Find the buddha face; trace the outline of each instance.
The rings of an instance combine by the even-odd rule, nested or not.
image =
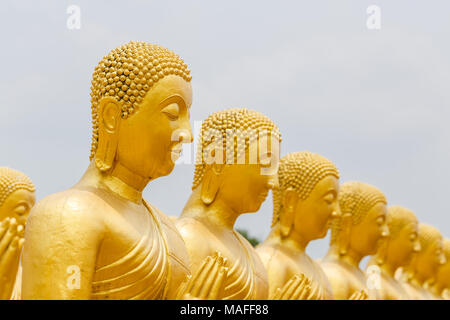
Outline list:
[[[420,247],[420,243],[418,237],[418,222],[410,222],[402,227],[395,236],[395,237],[389,240],[389,250],[388,254],[394,256],[397,261],[402,261],[402,266],[407,265],[410,261],[414,252],[419,252],[421,248]]]
[[[387,228],[386,219],[387,209],[386,204],[379,202],[370,209],[359,224],[353,226],[351,230],[350,245],[354,250],[364,256],[375,254],[377,250],[380,239],[389,235],[388,226]]]
[[[192,133],[189,121],[190,117],[190,107],[192,103],[192,85],[181,77],[173,75],[168,75],[156,83],[147,93],[136,112],[126,120],[121,121],[119,138],[116,158],[123,166],[145,178],[152,179],[170,174],[174,167],[174,163],[179,156],[182,149],[182,143],[188,143],[192,141]]]
[[[424,248],[417,254],[416,261],[416,268],[417,272],[421,274],[425,279],[429,279],[432,277],[434,277],[440,265],[444,264],[446,261],[443,252],[442,238],[438,241],[434,241],[428,246]]]
[[[268,194],[269,190],[278,185],[278,178],[277,174],[279,158],[279,147],[272,144],[272,148],[268,149],[267,153],[258,155],[260,159],[270,159],[270,161],[264,162],[259,161],[255,164],[226,164],[221,175],[222,180],[218,197],[231,208],[236,212],[241,213],[257,212],[261,205],[265,200]],[[261,137],[256,141],[252,142],[253,146],[251,145],[249,149],[256,148],[256,143],[267,143],[268,137]],[[248,160],[248,150],[246,150],[246,157]]]
[[[15,218],[19,224],[25,225],[26,220],[31,209],[35,203],[35,193],[24,189],[19,189],[10,194],[6,199],[0,208],[0,221],[2,221],[6,218]]]
[[[339,180],[335,177],[330,175],[318,182],[306,200],[299,199],[295,209],[294,230],[301,233],[307,240],[312,240],[322,238],[326,236],[329,225],[333,212],[335,216],[340,214],[339,203],[338,205]]]

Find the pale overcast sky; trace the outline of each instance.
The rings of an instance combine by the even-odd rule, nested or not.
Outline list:
[[[450,158],[449,138],[450,132],[450,1],[379,0],[330,1],[143,1],[35,1],[3,0],[0,11],[2,77],[0,81],[0,165],[21,170],[31,177],[37,187],[37,199],[70,187],[77,182],[88,165],[91,132],[90,111],[90,87],[91,75],[97,62],[112,49],[131,40],[141,40],[162,45],[178,53],[192,69],[194,97],[191,115],[192,122],[204,120],[211,112],[230,107],[245,107],[265,113],[278,125],[283,135],[282,153],[307,150],[322,154],[335,162],[342,175],[341,181],[358,180],[372,184],[384,191],[390,204],[402,205],[414,210],[420,221],[436,225],[446,237],[450,236],[449,172]],[[172,174],[150,183],[144,196],[168,215],[178,215],[191,192],[193,165],[176,165]],[[269,233],[272,211],[272,199],[270,194],[259,212],[245,215],[238,220],[237,227],[248,229],[250,234],[262,239]],[[381,30],[369,30],[366,25],[368,5],[377,4],[381,10]],[[66,25],[68,5],[78,5],[81,10],[81,29],[69,30]],[[328,239],[312,242],[307,251],[315,258],[323,257],[328,247]]]

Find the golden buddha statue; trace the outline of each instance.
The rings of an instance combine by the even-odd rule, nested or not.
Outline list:
[[[400,282],[395,279],[395,274],[398,268],[408,265],[414,252],[420,252],[420,243],[418,239],[418,220],[412,211],[400,206],[392,206],[388,208],[388,213],[386,219],[389,230],[389,237],[382,240],[377,252],[368,263],[368,267],[376,265],[380,268],[380,287],[378,291],[379,298],[383,300],[405,300],[410,298]]]
[[[143,42],[130,42],[111,51],[96,67],[93,76],[91,91],[93,131],[90,164],[80,181],[70,189],[44,198],[32,209],[27,226],[22,260],[23,270],[22,299],[175,299],[185,288],[190,275],[188,254],[182,239],[171,219],[142,198],[142,191],[151,180],[170,174],[181,151],[182,143],[192,142],[189,118],[192,99],[191,77],[189,69],[180,57],[168,49]],[[209,270],[216,268],[216,275],[224,272],[223,261],[216,256],[206,261]],[[191,289],[198,293],[197,287],[203,283],[199,280]],[[202,294],[201,298],[209,297]]]
[[[339,184],[339,172],[333,163],[320,155],[308,152],[297,152],[288,154],[281,159],[278,172],[279,186],[273,193],[273,219],[271,232],[265,241],[258,246],[257,250],[268,272],[269,286],[269,297],[273,298],[279,289],[295,275],[306,278],[310,282],[311,294],[302,298],[307,299],[333,299],[331,287],[327,278],[319,264],[309,257],[305,251],[309,241],[326,237],[330,217],[340,215],[338,200]]]
[[[346,300],[354,297],[355,293],[363,292],[371,299],[378,298],[368,283],[365,274],[359,267],[360,261],[366,256],[376,253],[380,238],[390,235],[386,224],[387,202],[383,193],[375,187],[361,182],[347,182],[341,186],[338,199],[342,215],[332,219],[330,247],[328,252],[321,262],[323,268],[331,284],[334,298],[340,300]]]
[[[413,255],[409,265],[405,268],[405,272],[403,274],[403,282],[402,284],[407,292],[410,299],[417,300],[422,300],[437,299],[426,287],[432,287],[436,280],[436,275],[440,266],[446,262],[443,250],[443,238],[438,229],[430,225],[420,223],[418,234],[421,250]]]
[[[439,297],[443,299],[450,300],[450,239],[446,238],[443,242],[443,249],[445,257],[446,262],[440,266],[437,272],[436,276],[436,280],[434,284],[430,289],[433,294],[437,297]]]
[[[35,188],[31,180],[24,173],[5,167],[0,167],[0,300],[6,300],[11,298],[19,267],[19,263],[20,255],[24,241],[24,230],[26,221],[29,213],[35,202]]]
[[[242,214],[257,211],[269,192],[277,183],[277,172],[279,157],[279,143],[281,139],[279,130],[269,118],[255,111],[235,108],[213,113],[202,124],[198,147],[192,192],[176,224],[186,244],[189,254],[192,272],[196,271],[205,257],[217,250],[226,260],[227,274],[223,294],[218,298],[226,300],[266,299],[268,287],[266,271],[256,251],[246,239],[233,229],[236,219]]]

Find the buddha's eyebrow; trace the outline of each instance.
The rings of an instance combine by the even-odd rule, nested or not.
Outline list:
[[[177,101],[177,102],[179,101],[183,102],[184,106],[186,106],[186,103],[182,96],[181,96],[177,94],[174,94],[170,96],[161,101],[160,104],[161,105],[173,100],[174,102]]]

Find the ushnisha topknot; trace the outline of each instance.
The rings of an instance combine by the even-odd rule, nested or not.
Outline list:
[[[16,170],[5,167],[0,167],[0,208],[6,199],[7,199],[9,195],[18,190],[22,189],[27,190],[31,192],[35,192],[35,187],[30,178],[21,172]]]
[[[418,234],[420,243],[422,250],[424,250],[430,246],[431,244],[442,241],[443,237],[439,230],[433,226],[427,224],[421,223],[419,225],[419,230]]]
[[[402,230],[402,228],[409,224],[418,224],[418,221],[414,213],[410,210],[401,206],[389,206],[386,218],[386,222],[389,228],[389,232],[391,236],[395,236],[398,232]]]
[[[281,158],[279,165],[278,173],[279,187],[275,190],[273,190],[273,216],[272,227],[278,222],[281,209],[281,198],[284,191],[290,187],[294,189],[302,200],[307,199],[314,188],[321,180],[330,175],[339,179],[339,172],[335,165],[328,159],[318,154],[305,151],[306,152],[298,152],[290,153]]]
[[[356,225],[360,223],[366,215],[376,204],[380,203],[387,204],[387,201],[384,194],[377,188],[369,184],[353,181],[351,182],[347,182],[341,185],[338,198],[342,215],[339,217],[333,218],[331,225],[331,239],[330,243],[334,244],[337,240],[342,227],[341,224],[342,216],[350,214],[351,216],[352,225]]]
[[[113,97],[122,103],[122,111],[121,116],[125,119],[133,114],[137,109],[139,104],[153,85],[161,79],[168,75],[177,75],[190,82],[192,78],[189,69],[182,59],[172,51],[161,46],[148,43],[141,41],[131,41],[113,50],[98,63],[93,74],[91,89],[91,100],[93,132],[90,159],[92,160],[95,155],[98,144],[98,109],[101,98],[109,96]]]
[[[237,159],[248,148],[250,144],[258,138],[259,134],[268,133],[279,142],[282,140],[280,132],[277,126],[266,116],[258,112],[244,108],[232,108],[213,113],[208,118],[203,121],[199,138],[199,142],[196,155],[196,160],[192,190],[195,189],[202,181],[206,165],[203,154],[207,147],[216,141],[218,135],[222,141],[222,145],[224,154],[224,159],[228,159],[228,154],[233,154],[233,159],[235,164]],[[227,145],[227,133],[236,134],[237,143],[234,143],[234,138],[232,145]]]

